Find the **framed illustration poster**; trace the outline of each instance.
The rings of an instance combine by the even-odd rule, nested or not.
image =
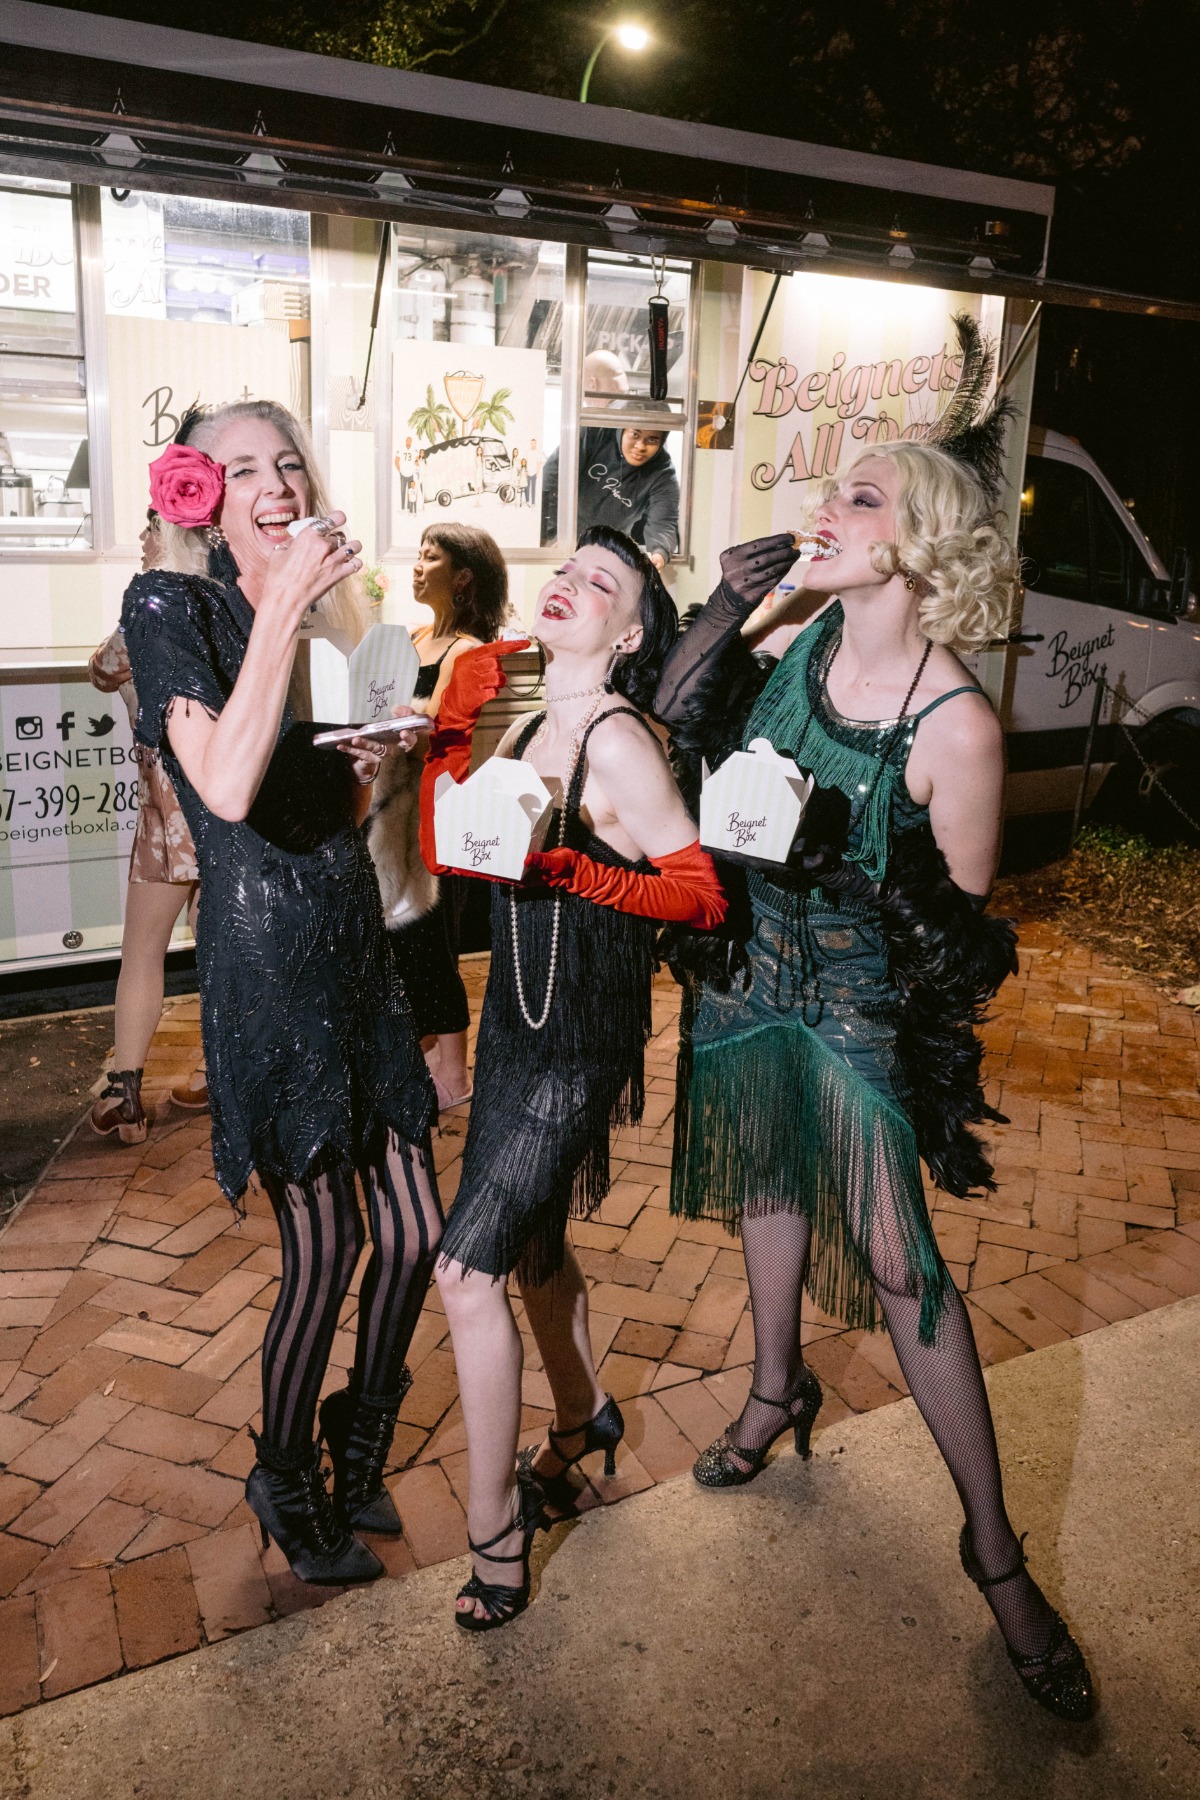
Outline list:
[[[544,350],[409,340],[394,347],[392,369],[393,392],[391,541],[394,548],[417,548],[424,527],[438,520],[455,520],[489,531],[506,550],[540,545],[541,477],[548,451],[544,442],[546,363]]]

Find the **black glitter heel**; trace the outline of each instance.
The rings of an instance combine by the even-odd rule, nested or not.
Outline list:
[[[1081,1650],[1061,1616],[1051,1607],[1052,1622],[1049,1641],[1045,1650],[1036,1654],[1021,1654],[1005,1643],[1009,1659],[1030,1696],[1041,1706],[1058,1717],[1073,1722],[1084,1722],[1094,1715],[1097,1703],[1091,1677]],[[959,1545],[962,1566],[969,1579],[983,1592],[1025,1573],[1027,1559],[1024,1552],[1025,1533],[1021,1537],[1020,1560],[1012,1569],[998,1576],[986,1577],[974,1555],[968,1527],[963,1525]]]
[[[811,1456],[810,1442],[812,1429],[823,1401],[823,1390],[815,1373],[805,1365],[795,1392],[782,1400],[770,1399],[751,1389],[750,1398],[762,1404],[782,1411],[787,1416],[778,1431],[758,1450],[745,1449],[731,1442],[728,1429],[702,1453],[693,1466],[693,1475],[698,1484],[711,1488],[723,1488],[743,1485],[752,1480],[762,1469],[772,1445],[789,1429],[793,1429],[796,1453],[805,1460]],[[797,1400],[802,1401],[799,1413],[792,1410]]]

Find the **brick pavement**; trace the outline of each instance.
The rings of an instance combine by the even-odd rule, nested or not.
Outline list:
[[[247,1220],[236,1225],[212,1178],[207,1121],[171,1111],[164,1093],[198,1061],[197,1002],[169,1010],[147,1061],[147,1089],[162,1100],[162,1116],[142,1148],[115,1148],[79,1130],[0,1239],[0,1712],[9,1712],[222,1638],[330,1597],[294,1581],[274,1545],[264,1555],[242,1494],[259,1402],[257,1356],[280,1270],[275,1227],[263,1195],[251,1192]],[[998,1192],[979,1201],[930,1194],[936,1233],[966,1301],[985,1362],[1003,1360],[1200,1291],[1200,1017],[1119,975],[1049,926],[1023,926],[1020,975],[1005,985],[986,1033],[990,1095],[1012,1122],[995,1131]],[[603,1383],[621,1402],[629,1429],[611,1482],[589,1465],[589,1502],[610,1502],[682,1472],[739,1408],[749,1383],[752,1333],[739,1249],[718,1227],[672,1220],[667,1209],[676,1010],[674,985],[657,983],[646,1124],[616,1135],[613,1190],[595,1218],[572,1229],[592,1290],[592,1330]],[[464,1552],[465,1443],[446,1326],[434,1291],[424,1309],[409,1358],[416,1378],[400,1419],[390,1480],[406,1525],[404,1541],[374,1540],[393,1577]],[[803,1335],[827,1394],[819,1429],[906,1391],[888,1339],[845,1330],[809,1307]],[[466,1120],[453,1114],[434,1143],[444,1199],[454,1199]],[[527,1335],[524,1428],[531,1440],[548,1419],[549,1389]],[[345,1306],[327,1386],[339,1385],[352,1358],[355,1294]],[[486,966],[463,964],[476,1017]]]

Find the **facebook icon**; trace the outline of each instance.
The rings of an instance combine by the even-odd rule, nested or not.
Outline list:
[[[67,709],[56,724],[64,743],[68,740],[75,723],[75,713]]]

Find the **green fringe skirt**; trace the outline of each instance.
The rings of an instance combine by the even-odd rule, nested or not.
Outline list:
[[[871,1268],[887,1290],[921,1297],[920,1338],[932,1343],[950,1285],[925,1204],[915,1132],[891,1085],[891,1053],[900,998],[888,980],[886,958],[868,908],[782,892],[757,877],[751,883],[756,928],[746,948],[750,969],[748,988],[723,993],[706,986],[684,991],[670,1206],[675,1214],[719,1220],[736,1234],[743,1217],[803,1212],[815,1228],[806,1285],[817,1306],[853,1327],[875,1330],[883,1324]]]

